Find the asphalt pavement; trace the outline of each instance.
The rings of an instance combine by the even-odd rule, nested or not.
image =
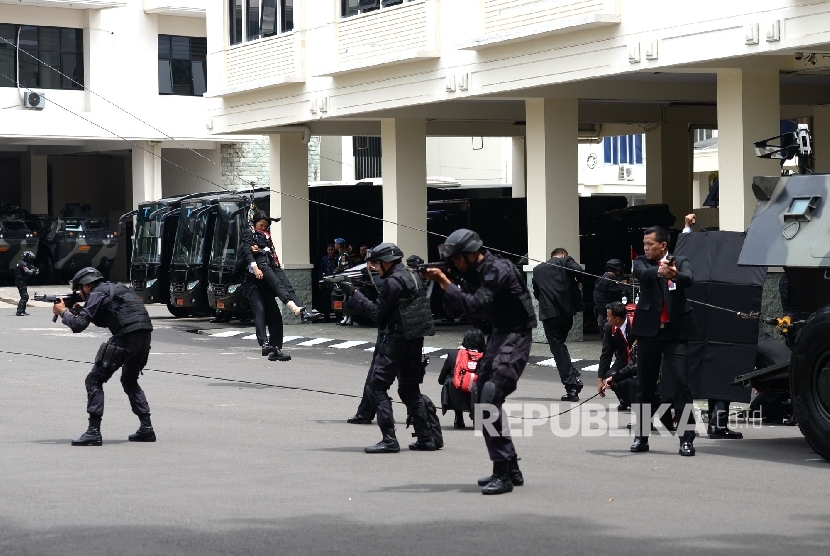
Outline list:
[[[267,362],[249,336],[254,330],[236,323],[214,327],[204,319],[175,319],[154,307],[153,351],[141,382],[150,403],[158,443],[134,444],[125,440],[138,426],[116,376],[107,384],[102,447],[70,447],[69,440],[86,430],[84,378],[106,330],[96,329],[77,335],[51,321],[49,307],[32,307],[30,317],[15,317],[13,305],[0,302],[0,554],[199,554],[587,554],[704,554],[825,554],[830,507],[825,494],[830,484],[828,464],[811,451],[797,428],[738,423],[746,438],[735,441],[696,439],[697,457],[680,458],[675,437],[653,437],[648,454],[630,454],[627,434],[628,412],[616,412],[616,400],[598,398],[548,423],[516,422],[513,427],[533,434],[515,438],[527,484],[506,495],[485,498],[474,482],[491,471],[483,440],[470,430],[453,430],[451,413],[442,417],[446,447],[439,452],[366,455],[362,448],[381,439],[377,427],[344,423],[356,410],[371,355],[372,331],[320,325],[287,327],[286,333],[300,338],[285,345],[293,358],[289,363]],[[530,364],[510,401],[538,417],[573,407],[557,400],[564,392],[554,369]],[[438,402],[440,355],[430,365],[422,390]],[[426,342],[445,351],[464,330],[459,327]],[[395,405],[399,441],[409,442],[404,406]],[[601,415],[610,425],[608,432],[585,423]],[[337,343],[365,341],[365,347],[336,348]],[[326,338],[332,341],[300,346],[304,338]]]

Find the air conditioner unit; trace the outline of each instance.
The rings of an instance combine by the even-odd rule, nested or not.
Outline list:
[[[634,181],[634,167],[627,165],[618,165],[618,181]]]
[[[24,94],[24,107],[30,109],[40,110],[44,109],[46,102],[46,98],[44,92],[40,91],[25,91]]]

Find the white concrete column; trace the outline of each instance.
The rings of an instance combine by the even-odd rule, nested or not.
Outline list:
[[[47,157],[43,155],[36,155],[33,148],[29,147],[28,151],[22,155],[21,174],[21,204],[23,208],[34,214],[44,214],[48,213]]]
[[[813,123],[811,131],[812,135],[815,160],[815,171],[821,173],[830,173],[830,106],[824,105],[813,107]]]
[[[532,99],[526,101],[527,183],[528,244],[530,264],[550,259],[550,251],[557,247],[564,247],[575,260],[580,261],[579,226],[578,166],[578,99]]]
[[[271,226],[272,240],[283,265],[289,268],[301,268],[309,263],[309,203],[303,199],[308,199],[308,147],[301,139],[301,134],[270,135],[270,216],[282,218],[281,222]]]
[[[399,245],[406,257],[417,254],[426,260],[437,257],[437,253],[427,253],[427,199],[426,176],[426,121],[422,119],[381,119],[382,176],[383,182],[383,218],[388,221],[383,223],[383,240]],[[398,225],[407,225],[422,231],[418,231]]]
[[[650,204],[665,203],[677,219],[674,225],[682,227],[684,216],[692,211],[693,203],[693,144],[692,133],[685,122],[666,122],[646,133],[646,203]]]
[[[752,70],[730,69],[718,71],[717,86],[719,184],[720,230],[745,231],[754,212],[756,200],[751,190],[753,176],[758,175],[776,176],[780,173],[779,161],[759,159],[755,155],[753,142],[779,135],[780,131],[780,113],[779,70]]]
[[[342,181],[354,181],[356,178],[354,153],[352,136],[342,136],[342,142],[341,153]]]
[[[162,198],[161,161],[161,142],[149,141],[136,142],[143,148],[132,147],[132,189],[133,195],[132,208],[137,209],[139,203]]]
[[[512,198],[522,198],[527,196],[526,179],[525,150],[525,138],[521,137],[512,137],[511,164],[511,170]]]

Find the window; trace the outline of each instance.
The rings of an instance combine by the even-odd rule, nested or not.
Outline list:
[[[614,137],[605,137],[603,140],[603,160],[605,164],[643,164],[643,134],[633,135]]]
[[[413,0],[341,0],[341,16],[345,18],[356,15],[402,4],[405,2],[415,1]]]
[[[381,177],[381,138],[374,136],[355,136],[352,138],[355,163],[355,179],[359,180],[371,178]]]
[[[228,0],[229,12],[229,45],[239,44],[245,41],[251,41],[285,32],[293,31],[294,25],[294,6],[295,0]]]
[[[16,45],[19,38],[20,53],[18,65],[15,47],[0,40],[0,87],[15,87],[19,75],[20,85],[27,88],[82,90],[84,81],[83,70],[83,30],[79,29],[51,27],[23,26],[0,24],[0,36]]]
[[[207,43],[205,38],[158,35],[158,66],[159,94],[168,94],[184,96],[202,96],[206,90],[206,57]]]

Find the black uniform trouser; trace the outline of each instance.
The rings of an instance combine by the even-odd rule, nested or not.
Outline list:
[[[415,433],[420,436],[431,437],[431,428],[426,418],[426,410],[419,386],[423,379],[422,353],[423,338],[408,340],[400,333],[394,334],[379,334],[379,340],[375,348],[370,388],[377,401],[377,424],[382,429],[394,428],[395,423],[391,399],[387,394],[396,378],[398,381],[398,394],[414,421]]]
[[[616,394],[621,404],[630,406],[636,401],[638,386],[638,380],[636,377],[624,380],[618,383],[615,382],[611,387],[612,391]]]
[[[27,286],[24,282],[23,284],[18,283],[17,288],[19,292],[20,298],[17,309],[18,314],[25,312],[26,307],[29,297],[27,290]]]
[[[299,306],[301,304],[293,288],[281,268],[267,264],[258,264],[258,268],[263,272],[263,279],[260,281],[264,282],[277,298],[284,303],[292,301]]]
[[[255,280],[256,283],[251,286],[248,299],[255,325],[257,339],[260,346],[267,344],[282,349],[284,332],[282,314],[273,294],[268,286],[264,284],[262,280]]]
[[[604,305],[602,308],[598,307],[595,310],[595,314],[599,330],[600,335],[600,339],[603,340],[605,331],[605,325],[608,321],[607,316],[607,311]]]
[[[371,388],[372,379],[375,365],[376,355],[376,351],[373,356],[364,386],[363,395],[357,410],[356,415],[370,420],[375,418],[377,411],[377,399],[374,395]],[[380,341],[380,334],[378,338],[378,344]]]
[[[729,410],[730,401],[726,400],[710,399],[708,401],[709,415],[709,424],[717,426],[719,428],[725,428],[728,426]]]
[[[661,362],[663,363],[662,372],[672,377],[671,383],[675,385],[675,391],[672,395],[673,406],[678,420],[687,406],[693,406],[693,398],[688,381],[689,373],[687,357],[687,343],[676,338],[670,328],[660,329],[655,338],[638,338],[638,372],[639,386],[636,400],[638,404],[650,404],[651,413],[647,418],[642,411],[638,417],[638,436],[649,436],[651,418],[658,408],[659,396],[656,387],[661,371]],[[689,415],[686,429],[681,440],[692,442],[695,436],[694,427],[695,421],[693,407],[689,407]],[[678,428],[684,426],[679,423]]]
[[[497,435],[491,435],[487,428],[481,423],[484,439],[491,461],[496,462],[505,462],[516,456],[516,451],[509,430],[504,430],[502,407],[507,396],[516,390],[517,383],[529,359],[532,342],[532,332],[528,330],[521,332],[493,333],[489,338],[485,347],[484,356],[477,367],[483,370],[477,382],[482,386],[491,379],[500,385],[501,392],[491,404],[496,407],[498,416],[491,424]],[[487,420],[493,420],[490,415]]]
[[[110,339],[111,343],[123,347],[125,351],[122,366],[121,382],[124,390],[128,397],[133,413],[137,415],[150,414],[150,409],[146,397],[138,382],[140,372],[146,366],[151,345],[151,331],[134,332],[121,337],[114,337]],[[87,412],[92,416],[101,417],[104,412],[104,397],[103,384],[105,384],[119,368],[106,369],[96,363],[86,378],[85,384],[88,398]]]
[[[543,320],[543,327],[562,383],[568,390],[582,386],[579,372],[573,364],[566,343],[567,337],[573,325],[573,316],[559,316]]]

